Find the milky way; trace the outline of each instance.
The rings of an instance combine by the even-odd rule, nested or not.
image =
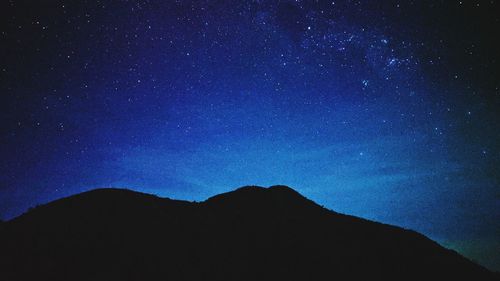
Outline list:
[[[1,106],[0,217],[7,219],[18,215],[31,206],[98,187],[123,187],[173,198],[198,200],[245,185],[287,184],[329,209],[416,230],[491,268],[500,270],[500,206],[499,195],[500,139],[499,22],[498,3],[490,1],[302,1],[13,1],[1,2],[0,76]]]

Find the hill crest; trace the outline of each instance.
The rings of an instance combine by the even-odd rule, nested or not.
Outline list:
[[[471,278],[475,280],[493,280],[493,274],[454,252],[446,249],[422,235],[415,232],[333,212],[325,209],[286,186],[274,186],[267,188],[256,186],[246,186],[208,199],[199,203],[168,199],[129,190],[115,189],[97,189],[49,203],[3,225],[0,234],[0,280],[94,280],[98,279],[117,280],[304,280],[321,280],[335,276],[344,280],[362,280],[368,278],[398,279],[412,277],[432,279],[441,278]]]

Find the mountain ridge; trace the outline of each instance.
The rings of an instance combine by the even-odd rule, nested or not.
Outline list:
[[[493,280],[494,275],[489,271],[417,232],[338,213],[324,208],[287,186],[274,186],[267,188],[256,186],[246,186],[235,190],[214,196],[202,202],[192,202],[170,199],[124,189],[97,189],[61,199],[38,207],[18,217],[4,223],[1,229],[0,280],[34,280],[36,275],[38,280],[101,280],[163,280],[321,280],[333,274],[346,280],[358,280],[375,276],[387,279],[397,279],[411,276],[460,278],[465,276],[479,280]],[[32,269],[28,274],[24,268]]]

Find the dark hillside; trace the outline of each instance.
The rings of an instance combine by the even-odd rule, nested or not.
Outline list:
[[[330,279],[347,280],[386,279],[398,280],[410,278],[460,280],[494,280],[493,274],[456,253],[415,232],[329,211],[304,197],[289,187],[275,186],[270,188],[246,187],[210,198],[204,202],[198,203],[166,199],[127,190],[113,189],[100,189],[59,200],[37,208],[5,224],[1,229],[0,280],[301,280],[321,280]]]

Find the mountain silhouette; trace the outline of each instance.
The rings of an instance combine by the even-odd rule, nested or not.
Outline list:
[[[493,273],[416,232],[330,211],[309,200],[287,186],[260,187],[249,186],[212,197],[203,202],[191,202],[167,199],[123,189],[98,189],[55,201],[35,208],[12,220],[0,224],[0,280],[12,281],[31,280],[174,280],[243,280],[386,280],[422,279],[429,280],[498,280]]]

